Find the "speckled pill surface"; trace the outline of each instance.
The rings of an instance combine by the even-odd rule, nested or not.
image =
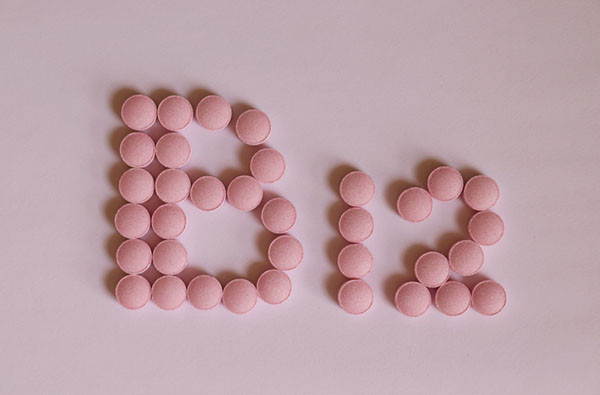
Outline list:
[[[476,243],[470,240],[461,240],[454,244],[450,249],[448,255],[448,259],[451,269],[458,274],[465,276],[471,276],[479,272],[484,262],[484,254],[482,248]]]
[[[121,142],[119,150],[122,161],[131,167],[144,167],[149,165],[155,157],[155,144],[151,137],[144,133],[140,132],[134,132],[127,135]]]
[[[340,288],[337,296],[339,305],[345,311],[351,314],[362,314],[369,310],[373,303],[373,292],[370,286],[364,281],[360,279],[353,279],[345,282]]]
[[[371,201],[375,193],[375,185],[371,177],[362,171],[354,171],[347,174],[340,183],[339,192],[343,201],[350,206],[358,207],[366,204]]]
[[[163,276],[157,279],[152,286],[151,293],[153,302],[160,308],[164,310],[174,310],[180,307],[185,302],[187,289],[185,283],[179,277],[169,275]]]
[[[145,207],[139,204],[127,203],[118,210],[115,216],[115,227],[118,233],[121,234],[124,238],[135,239],[140,238],[146,234],[150,228],[150,215]]]
[[[429,290],[422,283],[412,281],[402,284],[395,293],[395,297],[394,299],[396,308],[404,314],[410,317],[417,317],[423,315],[428,309],[431,304],[431,295]]]
[[[145,241],[138,239],[127,239],[118,248],[116,254],[116,260],[117,264],[125,273],[132,274],[137,274],[142,273],[148,269],[152,262],[152,251],[149,245]]]
[[[223,130],[230,122],[232,117],[232,109],[229,103],[223,98],[217,95],[210,95],[203,98],[198,104],[195,111],[196,119],[203,128],[213,131]]]
[[[172,133],[168,133],[162,136],[158,141],[156,145],[156,156],[158,161],[164,166],[168,168],[179,168],[185,165],[189,161],[191,154],[191,147],[187,139],[179,133],[174,132]]]
[[[468,233],[472,240],[478,244],[486,246],[492,245],[498,242],[503,237],[504,231],[504,225],[503,221],[499,215],[490,211],[483,211],[475,214],[468,222]]]
[[[277,151],[271,148],[263,148],[255,153],[252,157],[250,163],[250,169],[252,176],[260,182],[265,183],[273,183],[281,179],[285,171],[286,166],[283,156]]]
[[[261,203],[263,196],[263,190],[259,182],[251,176],[242,175],[233,179],[229,184],[227,190],[227,199],[232,206],[243,211],[250,211],[256,208]]]
[[[190,190],[190,198],[193,204],[198,208],[205,211],[212,211],[218,209],[224,203],[226,196],[226,190],[224,185],[218,178],[211,176],[202,176],[193,183]]]
[[[369,238],[373,232],[374,228],[374,220],[370,213],[365,209],[358,207],[354,207],[345,211],[340,217],[338,224],[338,226],[340,233],[344,239],[352,243],[359,243]]]
[[[463,188],[463,178],[459,171],[449,166],[440,166],[432,171],[428,177],[427,182],[427,189],[433,198],[442,201],[449,201],[457,199],[461,195]]]
[[[280,304],[287,300],[291,293],[292,287],[291,281],[288,275],[283,271],[275,269],[271,269],[264,272],[258,279],[256,288],[259,296],[266,302],[270,304]]]
[[[161,241],[154,249],[152,256],[154,266],[159,273],[166,275],[174,275],[183,271],[188,263],[188,256],[187,251],[183,244],[176,240],[171,239]]]
[[[222,301],[226,308],[232,312],[238,314],[243,314],[252,310],[257,302],[257,291],[255,286],[249,281],[245,279],[234,279],[227,284],[223,290]]]
[[[149,96],[138,94],[129,97],[123,104],[121,110],[121,117],[125,125],[132,130],[141,131],[149,129],[155,122],[157,117],[157,107],[154,101]]]
[[[117,301],[124,307],[131,310],[136,310],[141,308],[147,304],[150,299],[151,293],[151,288],[149,282],[143,276],[132,274],[121,278],[116,287],[115,292]]]
[[[274,239],[270,244],[268,250],[268,258],[271,264],[276,268],[282,270],[290,270],[296,268],[301,262],[303,258],[303,248],[300,242],[295,237],[288,235],[281,235]]]
[[[288,232],[294,225],[296,221],[296,212],[295,208],[291,202],[284,198],[278,197],[272,199],[265,203],[261,211],[261,220],[266,229],[272,233],[281,234]]]
[[[222,296],[222,287],[219,281],[215,277],[208,275],[200,275],[191,280],[187,288],[187,297],[194,308],[201,310],[210,310],[220,303]]]
[[[501,312],[504,308],[506,304],[506,293],[503,287],[497,282],[489,280],[480,281],[473,289],[472,294],[472,307],[478,312],[485,315],[495,315]]]
[[[152,216],[152,228],[156,234],[158,236],[163,239],[174,239],[180,236],[185,231],[187,224],[187,219],[185,214],[181,208],[174,204],[165,204],[158,207],[154,212]]]
[[[121,195],[125,200],[131,203],[143,203],[150,199],[154,192],[154,180],[151,174],[147,171],[141,168],[131,168],[124,172],[119,179],[118,188]]]
[[[186,199],[189,193],[191,185],[191,182],[188,175],[180,169],[165,169],[156,177],[155,187],[156,193],[160,200],[166,203],[178,203]]]
[[[465,185],[463,193],[463,201],[471,208],[478,211],[482,211],[491,209],[495,205],[499,198],[499,188],[496,182],[491,177],[481,175],[470,178]]]
[[[373,256],[367,247],[361,244],[347,244],[339,253],[337,259],[337,264],[340,271],[346,278],[360,278],[366,276],[371,270],[373,266]]]
[[[432,210],[433,204],[431,196],[427,191],[419,187],[411,187],[402,192],[399,196],[396,207],[399,214],[405,220],[412,222],[419,222],[423,221],[430,216]]]
[[[160,124],[167,130],[175,132],[185,129],[192,121],[194,112],[191,104],[186,98],[176,95],[171,95],[162,100],[159,105],[157,111],[157,117]]]
[[[251,109],[242,113],[238,118],[236,122],[236,133],[241,141],[248,145],[258,145],[264,143],[269,138],[271,131],[271,122],[267,115],[262,111],[255,109]]]
[[[471,301],[471,294],[468,288],[460,282],[456,281],[449,281],[437,289],[435,296],[435,303],[438,309],[443,313],[450,316],[457,316],[466,312],[470,305]]]
[[[436,288],[444,284],[448,279],[450,275],[450,267],[447,258],[439,252],[430,251],[421,255],[416,261],[414,269],[418,281],[428,288]]]

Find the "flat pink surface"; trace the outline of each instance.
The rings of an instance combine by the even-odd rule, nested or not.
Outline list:
[[[197,392],[273,394],[523,394],[597,394],[600,390],[600,304],[598,230],[600,226],[600,3],[596,1],[410,2],[209,2],[109,1],[83,4],[61,0],[50,2],[4,2],[0,16],[0,120],[2,286],[0,290],[0,393],[171,394]],[[172,93],[188,97],[193,104],[212,91],[233,105],[234,115],[251,106],[266,112],[273,127],[267,144],[283,154],[287,170],[281,181],[263,188],[292,201],[299,216],[292,232],[304,245],[304,261],[289,273],[294,288],[288,300],[275,307],[260,301],[248,315],[234,315],[221,305],[201,312],[186,302],[176,311],[164,312],[151,303],[137,311],[126,310],[116,302],[113,291],[121,274],[113,259],[121,239],[114,230],[113,215],[122,202],[115,185],[126,166],[119,160],[118,145],[125,133],[119,114],[121,102],[135,91],[160,99]],[[500,243],[486,248],[483,269],[468,285],[489,277],[507,289],[507,306],[498,316],[486,317],[471,309],[459,317],[446,317],[433,306],[420,318],[405,317],[392,303],[398,285],[413,278],[412,265],[421,252],[444,248],[467,236],[464,227],[470,214],[461,201],[434,202],[431,217],[418,225],[402,220],[395,211],[395,199],[406,185],[424,185],[428,172],[441,163],[460,169],[467,176],[479,171],[497,180],[501,197],[493,209],[505,221],[506,231]],[[204,271],[224,282],[241,275],[255,281],[268,266],[265,254],[271,238],[255,215],[225,205],[213,212],[204,212],[184,201],[189,226],[182,238],[191,260],[183,276],[185,282]],[[375,217],[375,232],[365,243],[374,255],[374,267],[365,279],[374,291],[373,308],[359,317],[342,312],[335,298],[342,280],[335,262],[342,243],[336,222],[344,208],[337,191],[342,175],[357,168],[373,176],[378,193],[365,207]],[[246,170],[255,148],[244,147],[230,127],[220,132],[205,131],[194,121],[183,133],[193,146],[187,169],[193,180],[205,172],[229,180]]]

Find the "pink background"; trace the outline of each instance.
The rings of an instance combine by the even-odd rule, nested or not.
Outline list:
[[[1,156],[2,175],[1,236],[3,281],[0,290],[0,393],[232,393],[271,394],[396,393],[451,394],[564,393],[600,393],[600,330],[598,241],[600,190],[600,3],[596,1],[408,2],[219,2],[111,1],[87,3],[67,1],[33,2],[4,2],[0,14]],[[197,101],[207,89],[221,94],[232,103],[246,103],[266,111],[274,129],[269,144],[283,153],[289,167],[283,179],[268,190],[293,200],[300,216],[293,232],[305,246],[305,262],[291,273],[294,288],[290,299],[281,307],[259,303],[253,313],[237,317],[221,306],[209,312],[197,312],[187,303],[177,312],[164,312],[151,304],[134,313],[116,304],[112,291],[120,275],[112,258],[119,241],[111,220],[121,202],[114,184],[124,169],[115,150],[125,132],[115,111],[132,89],[159,98],[172,91]],[[404,184],[420,183],[437,160],[458,167],[467,176],[479,171],[497,179],[502,192],[496,210],[506,222],[506,234],[500,244],[485,249],[487,260],[480,277],[501,281],[509,295],[507,309],[495,318],[484,317],[471,310],[459,318],[446,317],[434,308],[417,320],[402,316],[389,301],[398,284],[412,277],[411,262],[425,248],[445,250],[462,233],[467,213],[459,201],[434,205],[433,217],[421,224],[408,224],[395,215],[390,204]],[[333,186],[349,165],[372,174],[377,186],[376,198],[367,206],[376,220],[376,232],[366,243],[375,256],[375,267],[367,279],[376,294],[373,308],[364,316],[345,315],[333,298],[341,279],[332,261],[341,245],[334,225],[342,207]],[[218,213],[202,214],[185,202],[190,227],[182,239],[188,246],[192,268],[183,275],[189,277],[199,270],[218,275],[223,282],[237,274],[253,279],[265,268],[263,249],[268,237],[255,217],[225,206]],[[191,175],[203,171],[229,178],[246,168],[249,153],[230,131],[210,135],[194,123],[185,133],[193,144]]]

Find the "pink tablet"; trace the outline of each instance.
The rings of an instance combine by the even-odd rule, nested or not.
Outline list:
[[[226,285],[223,291],[222,301],[226,308],[232,312],[238,314],[243,314],[248,312],[253,309],[257,301],[257,291],[254,285],[250,281],[243,279],[234,279]]]
[[[292,203],[286,199],[279,197],[269,200],[263,207],[261,213],[261,220],[266,229],[273,233],[280,234],[288,232],[294,225],[296,221],[296,210]]]
[[[453,245],[450,250],[448,256],[448,260],[451,268],[458,274],[465,276],[471,276],[479,272],[484,262],[484,256],[482,248],[476,243],[470,240],[461,240]]]
[[[125,273],[132,274],[138,274],[147,270],[150,266],[152,262],[152,251],[149,245],[145,241],[138,239],[127,239],[118,248],[116,254],[116,260],[117,264]]]
[[[256,178],[259,182],[268,183],[273,183],[281,179],[285,171],[285,162],[283,156],[277,151],[271,148],[265,148],[256,152],[252,157],[250,163],[250,170],[254,178]]]
[[[205,211],[211,211],[215,210],[221,206],[225,200],[226,194],[225,186],[223,184],[218,178],[210,176],[202,176],[195,181],[192,186],[190,192],[190,198],[193,204],[198,208]]]
[[[481,245],[487,246],[495,244],[503,237],[504,231],[504,223],[500,216],[493,212],[488,211],[477,212],[469,221],[468,226],[468,233],[473,241]]]
[[[449,201],[454,200],[459,197],[463,189],[463,178],[459,171],[449,166],[440,166],[431,172],[427,180],[427,188],[432,197],[441,201]]]
[[[361,244],[348,244],[338,253],[337,264],[340,271],[346,278],[360,278],[366,276],[371,271],[373,264],[373,257],[368,248]]]
[[[150,128],[155,123],[157,116],[157,107],[155,103],[152,99],[144,95],[138,94],[130,97],[123,103],[121,110],[121,117],[125,125],[131,129],[138,131],[142,131]]]
[[[117,301],[124,307],[131,310],[135,310],[141,308],[146,305],[150,298],[151,292],[151,288],[149,282],[143,277],[139,275],[127,275],[120,280],[116,286],[115,293]]]
[[[196,118],[198,122],[203,128],[214,131],[222,130],[228,125],[232,117],[232,109],[229,103],[222,97],[215,95],[210,95],[203,98],[198,104],[196,108]]]
[[[118,210],[115,216],[115,227],[118,233],[126,238],[133,239],[140,238],[146,234],[150,227],[150,215],[144,206],[137,204],[127,203]]]
[[[450,316],[457,316],[466,312],[470,305],[471,301],[471,295],[469,289],[462,283],[455,281],[449,281],[437,289],[435,296],[435,302],[438,309],[443,313]]]
[[[411,187],[402,192],[399,197],[397,203],[397,210],[400,216],[406,220],[412,222],[420,222],[428,218],[431,213],[433,204],[431,196],[427,191],[422,188],[416,187]]]
[[[187,251],[183,244],[176,240],[163,240],[154,248],[153,255],[153,263],[156,270],[162,274],[169,275],[173,275],[178,274],[184,270],[188,263],[188,256]]]
[[[447,258],[438,252],[431,251],[423,254],[418,258],[415,264],[415,274],[419,282],[429,288],[436,288],[444,284],[448,280],[450,273],[450,267]]]
[[[257,291],[259,296],[266,302],[270,304],[280,304],[287,300],[290,295],[292,288],[292,284],[290,279],[286,273],[280,270],[272,269],[264,272],[259,278],[257,282]]]
[[[120,193],[126,201],[133,203],[143,203],[150,199],[154,192],[154,180],[151,174],[147,171],[141,168],[132,168],[123,173],[119,180],[118,187]]]
[[[411,281],[400,286],[397,291],[394,298],[396,307],[402,313],[410,317],[416,317],[420,316],[426,312],[431,304],[431,295],[429,290],[422,284],[418,282]]]
[[[352,279],[344,283],[340,288],[338,294],[338,302],[342,309],[351,314],[363,314],[371,308],[373,301],[373,292],[370,286],[364,281],[360,279]]]
[[[157,196],[165,203],[178,203],[186,199],[190,190],[191,182],[188,175],[183,171],[179,169],[166,169],[159,174],[156,179],[155,186]]]
[[[165,204],[158,207],[154,212],[152,216],[152,228],[157,236],[163,239],[176,239],[185,231],[187,224],[187,219],[183,210],[178,206],[174,204]]]
[[[151,294],[153,302],[160,308],[164,310],[174,310],[180,307],[186,301],[186,292],[187,290],[184,282],[178,277],[168,275],[170,276],[163,276],[157,279],[152,286]]]
[[[482,175],[478,175],[468,180],[464,188],[463,199],[466,204],[473,209],[479,211],[489,210],[495,205],[499,197],[499,188],[496,182],[492,178]]]
[[[268,258],[271,264],[276,268],[282,270],[289,270],[293,269],[299,265],[303,258],[303,249],[301,244],[295,237],[288,235],[281,235],[273,240],[269,246],[268,251]]]
[[[257,180],[250,176],[244,175],[235,178],[231,181],[227,189],[227,198],[230,204],[236,208],[245,211],[250,211],[256,208],[261,203],[263,196],[263,189]]]
[[[368,203],[373,197],[375,193],[375,185],[371,177],[362,171],[354,171],[347,174],[341,181],[339,189],[342,200],[347,204],[351,206],[362,206]]]
[[[352,243],[359,243],[369,238],[373,232],[374,228],[374,223],[373,218],[367,210],[359,207],[354,207],[345,211],[341,216],[338,223],[339,231],[343,238]]]
[[[156,145],[156,156],[159,162],[164,166],[168,168],[179,168],[185,165],[189,161],[191,154],[191,147],[187,139],[182,135],[178,133],[167,133],[160,138]]]
[[[193,108],[189,101],[184,97],[175,95],[171,95],[161,101],[158,107],[157,114],[159,123],[167,130],[175,132],[183,130],[191,123],[193,116]]]
[[[238,118],[236,122],[236,132],[241,141],[248,145],[258,145],[264,143],[268,138],[271,132],[271,124],[269,119],[265,113],[256,109],[251,109],[242,113]]]
[[[481,314],[488,315],[495,315],[501,312],[504,308],[506,304],[506,293],[503,287],[498,283],[490,280],[486,280],[479,283],[473,288],[472,295],[472,307]]]
[[[144,167],[149,165],[155,157],[155,145],[153,140],[147,134],[139,132],[134,132],[127,135],[122,141],[119,149],[122,160],[130,167]]]
[[[216,278],[209,275],[199,275],[190,282],[187,289],[187,297],[190,302],[196,309],[203,310],[210,310],[220,303],[222,296],[222,287],[220,283]]]

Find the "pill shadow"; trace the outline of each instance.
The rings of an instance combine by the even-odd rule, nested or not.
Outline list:
[[[436,250],[441,253],[447,257],[449,251],[453,244],[457,242],[465,239],[465,235],[455,232],[447,232],[438,237],[436,244]]]
[[[237,120],[242,113],[248,110],[255,108],[255,107],[248,103],[243,101],[239,101],[231,104],[232,112],[232,118],[230,123],[227,128],[237,137],[237,135],[235,131],[235,127]]]
[[[139,94],[139,91],[131,87],[123,87],[116,90],[111,97],[110,101],[110,105],[114,113],[120,118],[121,114],[121,110],[122,106],[126,99],[135,94]]]
[[[392,305],[395,305],[395,294],[397,290],[403,283],[415,280],[414,269],[414,264],[418,257],[424,253],[431,250],[431,248],[424,244],[415,244],[407,248],[402,254],[399,260],[403,271],[400,273],[395,273],[387,277],[382,284],[386,298]]]
[[[468,223],[471,218],[476,212],[476,211],[465,205],[462,205],[458,210],[456,216],[456,221],[459,228],[463,235],[463,238],[469,238],[468,233]]]
[[[105,274],[103,283],[105,287],[108,292],[114,295],[115,289],[117,284],[122,277],[126,274],[116,266],[111,269]]]
[[[427,179],[429,175],[432,171],[438,167],[446,165],[442,161],[436,158],[428,158],[419,162],[415,168],[415,176],[419,184],[425,189],[427,184]]]
[[[462,176],[465,183],[471,178],[477,175],[483,174],[478,169],[471,167],[465,167],[463,168],[458,169]]]
[[[397,214],[397,201],[399,196],[401,192],[411,187],[415,186],[415,184],[408,181],[404,179],[398,179],[393,181],[386,187],[385,194],[385,198],[387,203],[389,207],[393,212]]]
[[[161,87],[159,87],[154,89],[147,95],[154,100],[157,105],[158,106],[162,100],[169,96],[178,94],[173,91],[173,90],[167,88]]]
[[[117,157],[120,157],[120,144],[124,137],[133,131],[124,126],[119,126],[114,129],[109,135],[109,144],[115,154],[116,152]]]
[[[205,97],[210,95],[214,95],[216,94],[212,91],[206,88],[202,87],[195,87],[187,93],[187,97],[190,102],[195,110],[199,102]]]

